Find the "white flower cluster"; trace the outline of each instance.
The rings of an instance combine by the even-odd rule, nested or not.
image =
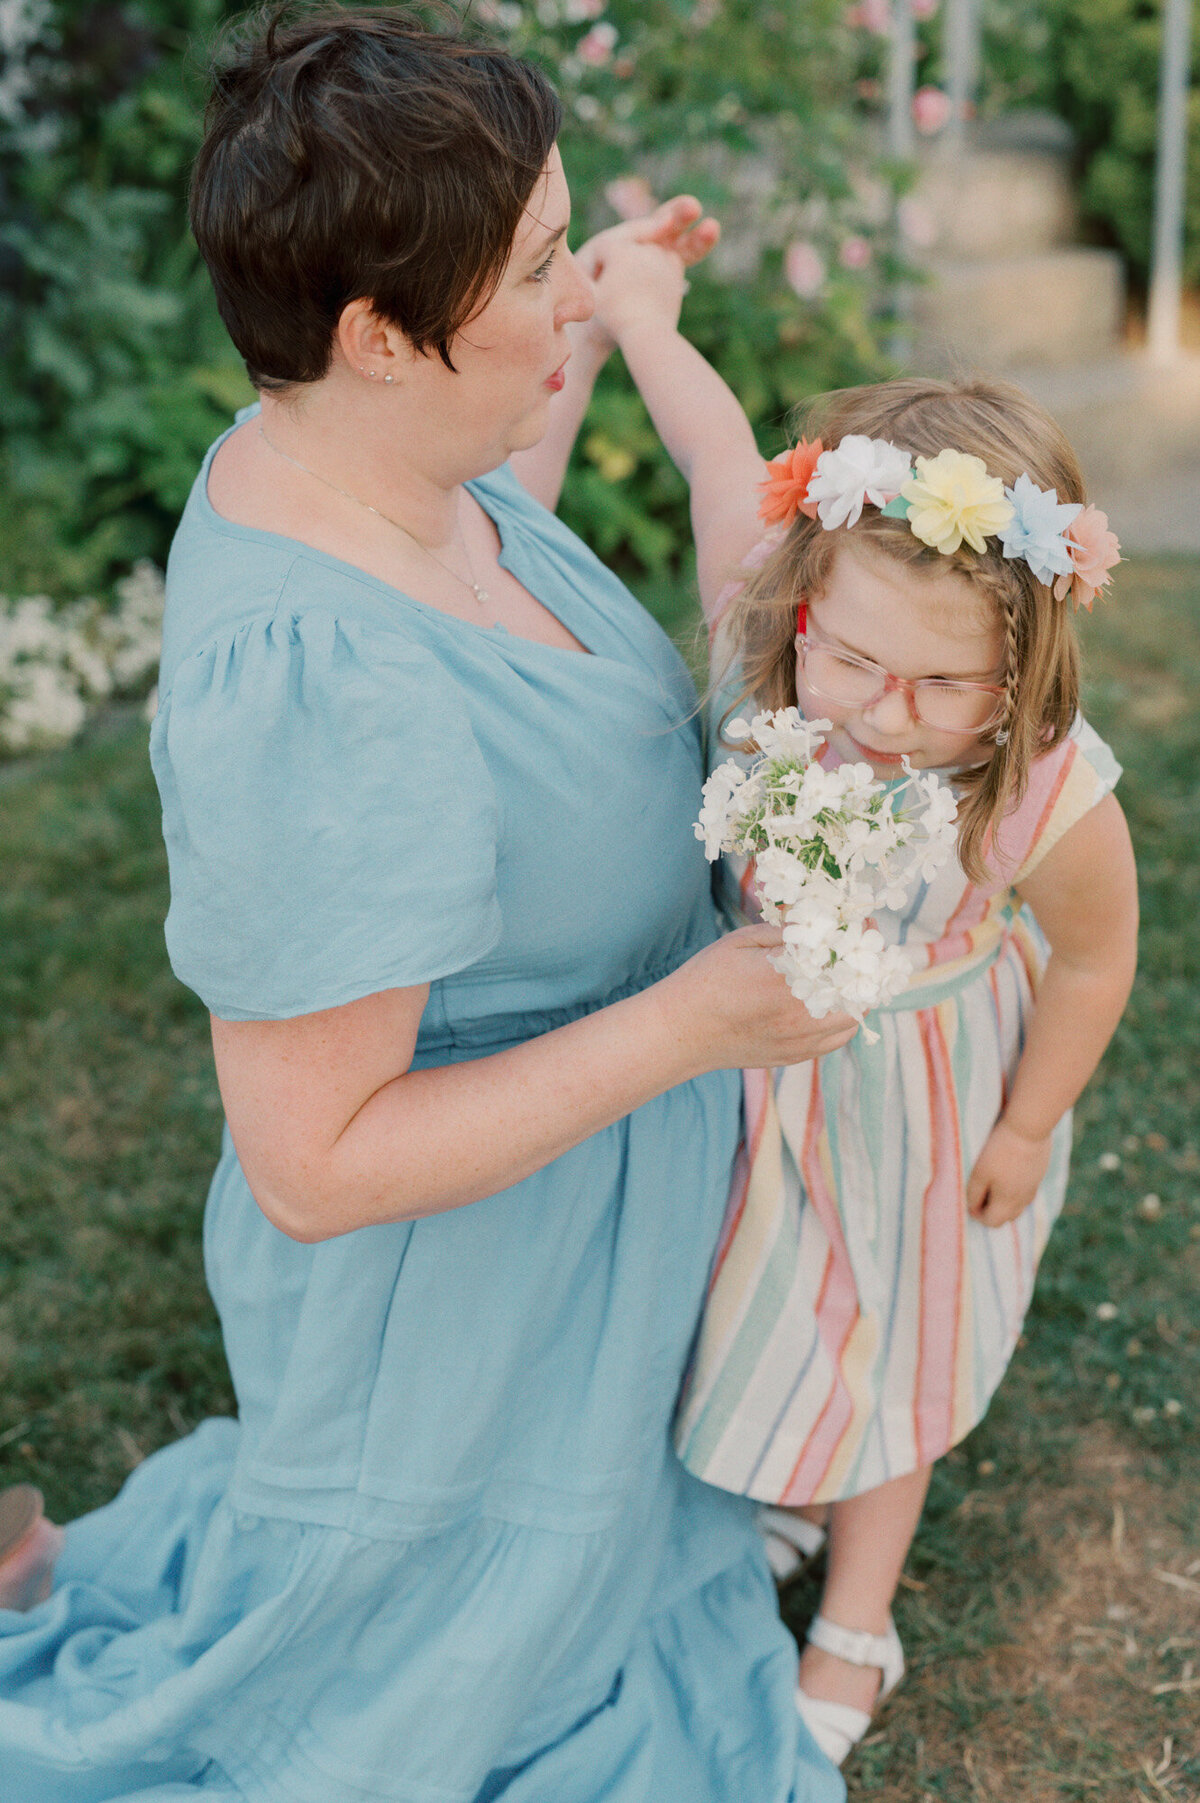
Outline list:
[[[794,707],[729,723],[728,736],[753,743],[758,753],[748,765],[727,759],[708,779],[696,832],[711,862],[724,852],[754,859],[755,885],[765,919],[783,929],[783,950],[772,960],[815,1019],[840,1010],[856,1017],[901,993],[913,972],[904,949],[887,944],[871,919],[878,910],[903,908],[918,877],[929,881],[954,852],[956,804],[950,789],[933,774],[915,772],[905,761],[906,781],[897,785],[879,781],[866,763],[848,763],[827,770],[816,760],[830,721],[805,721]]]
[[[84,723],[90,706],[115,695],[129,694],[145,687],[157,664],[161,647],[163,579],[156,567],[145,559],[115,585],[115,608],[87,598],[57,610],[44,595],[9,601],[0,596],[0,751],[15,752],[56,747],[72,741]]]

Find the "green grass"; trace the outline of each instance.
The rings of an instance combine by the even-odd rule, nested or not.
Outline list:
[[[1193,1796],[1200,1787],[1196,1694],[1152,1692],[1187,1653],[1157,1652],[1171,1607],[1200,1650],[1200,1599],[1154,1585],[1154,1562],[1185,1571],[1187,1548],[1200,1555],[1200,1105],[1197,980],[1200,970],[1200,563],[1163,561],[1123,567],[1115,600],[1084,621],[1090,715],[1127,767],[1120,791],[1139,851],[1144,919],[1139,980],[1128,1014],[1080,1110],[1073,1188],[1045,1260],[1024,1346],[985,1424],[939,1468],[897,1613],[915,1673],[850,1771],[855,1796],[949,1800]],[[221,1127],[203,1009],[170,975],[161,941],[167,879],[142,723],[124,720],[98,740],[0,773],[0,1320],[0,1481],[35,1480],[60,1518],[104,1502],[139,1456],[232,1403],[215,1316],[202,1283],[200,1213]],[[1119,1671],[1082,1659],[1065,1709],[1055,1689],[1054,1599],[1104,1628],[1115,1595],[1148,1619]],[[1111,1533],[1117,1483],[1131,1538],[1110,1572],[1097,1550]],[[1173,1735],[1172,1766],[1157,1788],[1141,1767]],[[810,1585],[787,1605],[798,1628],[815,1595]],[[681,619],[679,589],[654,597]]]

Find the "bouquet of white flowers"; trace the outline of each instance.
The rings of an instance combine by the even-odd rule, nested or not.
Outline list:
[[[870,919],[878,910],[903,908],[918,877],[930,880],[955,850],[956,803],[950,790],[935,774],[916,772],[904,759],[905,781],[880,782],[866,763],[848,763],[827,771],[816,758],[832,723],[826,720],[805,721],[794,707],[729,723],[728,737],[753,743],[759,753],[747,766],[731,758],[714,770],[704,786],[704,801],[696,831],[711,862],[723,853],[739,854],[755,862],[755,886],[765,919],[783,929],[783,947],[772,961],[815,1019],[839,1009],[862,1021],[864,1011],[891,999],[905,987],[913,971],[909,955],[900,947],[887,944]]]

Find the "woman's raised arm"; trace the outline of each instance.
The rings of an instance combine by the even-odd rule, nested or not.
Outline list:
[[[212,1022],[217,1071],[230,1130],[249,1185],[266,1217],[292,1238],[313,1243],[368,1225],[417,1218],[462,1206],[507,1188],[667,1089],[713,1069],[796,1064],[845,1044],[857,1028],[845,1015],[813,1021],[768,962],[780,938],[777,928],[750,927],[721,939],[641,993],[486,1059],[414,1071],[410,1067],[428,987],[384,991],[323,1012],[269,1022]]]

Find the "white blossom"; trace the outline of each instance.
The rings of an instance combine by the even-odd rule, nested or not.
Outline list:
[[[932,773],[915,771],[905,760],[905,779],[896,785],[878,781],[866,763],[847,763],[828,770],[817,759],[830,721],[804,721],[795,708],[730,721],[728,737],[751,745],[757,755],[727,759],[707,779],[696,832],[711,862],[724,852],[753,859],[755,887],[765,919],[781,927],[783,945],[771,960],[815,1018],[841,1009],[861,1020],[866,1010],[892,999],[906,987],[913,971],[903,948],[889,945],[873,923],[875,913],[906,907],[917,879],[929,880],[954,851],[956,803],[950,790]]]
[[[154,565],[144,560],[115,585],[115,606],[109,608],[88,597],[57,610],[46,596],[26,597],[9,602],[0,596],[0,749],[12,752],[49,748],[70,742],[84,724],[89,706],[115,693],[139,692],[153,673],[160,654],[164,580]]]

